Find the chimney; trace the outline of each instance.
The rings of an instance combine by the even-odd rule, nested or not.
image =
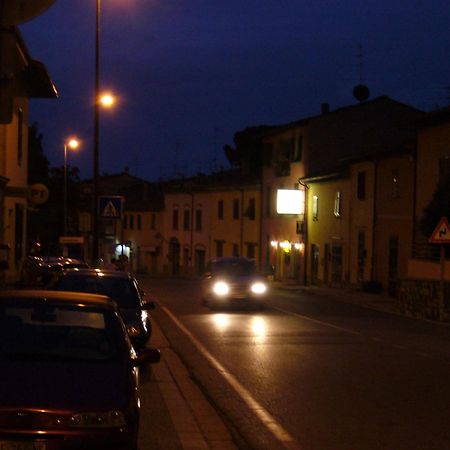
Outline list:
[[[329,103],[322,103],[321,106],[321,112],[322,114],[326,114],[330,112],[330,107]]]

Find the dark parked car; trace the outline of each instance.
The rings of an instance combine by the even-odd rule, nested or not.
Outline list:
[[[92,450],[137,450],[137,437],[139,421],[139,366],[159,361],[160,355],[156,348],[146,348],[136,352],[131,343],[115,303],[107,297],[98,295],[40,290],[0,291],[0,448],[6,450]]]
[[[140,289],[136,280],[130,273],[110,270],[90,269],[65,270],[58,277],[49,287],[56,290],[85,292],[106,295],[116,301],[131,338],[134,345],[140,346],[144,346],[150,338],[152,331],[151,318],[149,311],[155,308],[155,302],[152,300],[144,300],[144,292]]]
[[[73,268],[89,268],[89,266],[86,262],[76,259],[59,256],[51,257],[47,257],[29,256],[25,261],[22,267],[20,285],[27,287],[45,286],[49,283],[62,271]]]
[[[252,306],[263,307],[265,298],[267,293],[267,284],[264,277],[257,273],[253,260],[242,257],[222,257],[209,261],[202,279],[202,295],[203,303],[213,307],[217,307],[229,305],[242,306]]]

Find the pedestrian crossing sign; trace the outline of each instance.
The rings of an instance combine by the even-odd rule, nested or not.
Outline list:
[[[442,217],[438,225],[433,232],[429,240],[430,244],[431,243],[450,244],[450,226],[448,221],[446,217]]]
[[[123,209],[124,197],[120,196],[100,196],[99,199],[99,207],[100,217],[110,219],[121,219],[122,217]]]

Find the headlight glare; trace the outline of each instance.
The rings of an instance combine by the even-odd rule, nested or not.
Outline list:
[[[252,284],[251,289],[252,293],[257,294],[263,294],[266,292],[267,288],[265,284],[261,282],[257,282]]]
[[[220,296],[224,296],[228,294],[229,292],[229,287],[227,283],[222,281],[218,281],[220,282],[215,283],[213,287],[213,291],[216,295]]]

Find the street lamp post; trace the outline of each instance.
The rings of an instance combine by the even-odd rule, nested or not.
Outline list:
[[[93,171],[93,205],[92,209],[93,213],[93,238],[92,261],[94,264],[98,264],[99,254],[99,213],[98,209],[99,181],[99,106],[99,87],[100,75],[99,71],[100,67],[99,42],[100,34],[100,20],[101,0],[96,0],[96,16],[95,39],[95,91],[94,114],[94,140]]]
[[[63,224],[64,236],[66,236],[68,227],[67,226],[68,222],[67,193],[68,176],[67,153],[68,149],[75,150],[79,145],[79,141],[73,138],[64,143],[64,190],[63,197],[64,197],[63,201],[64,205],[63,210],[63,218],[64,222]]]
[[[92,207],[93,221],[93,237],[92,262],[97,266],[99,259],[99,171],[99,158],[100,136],[100,107],[109,108],[113,107],[115,100],[114,96],[110,93],[101,95],[100,92],[100,26],[101,0],[96,0],[96,15],[95,38],[95,79],[94,94],[95,98],[94,107],[94,131],[93,154],[93,203]]]

